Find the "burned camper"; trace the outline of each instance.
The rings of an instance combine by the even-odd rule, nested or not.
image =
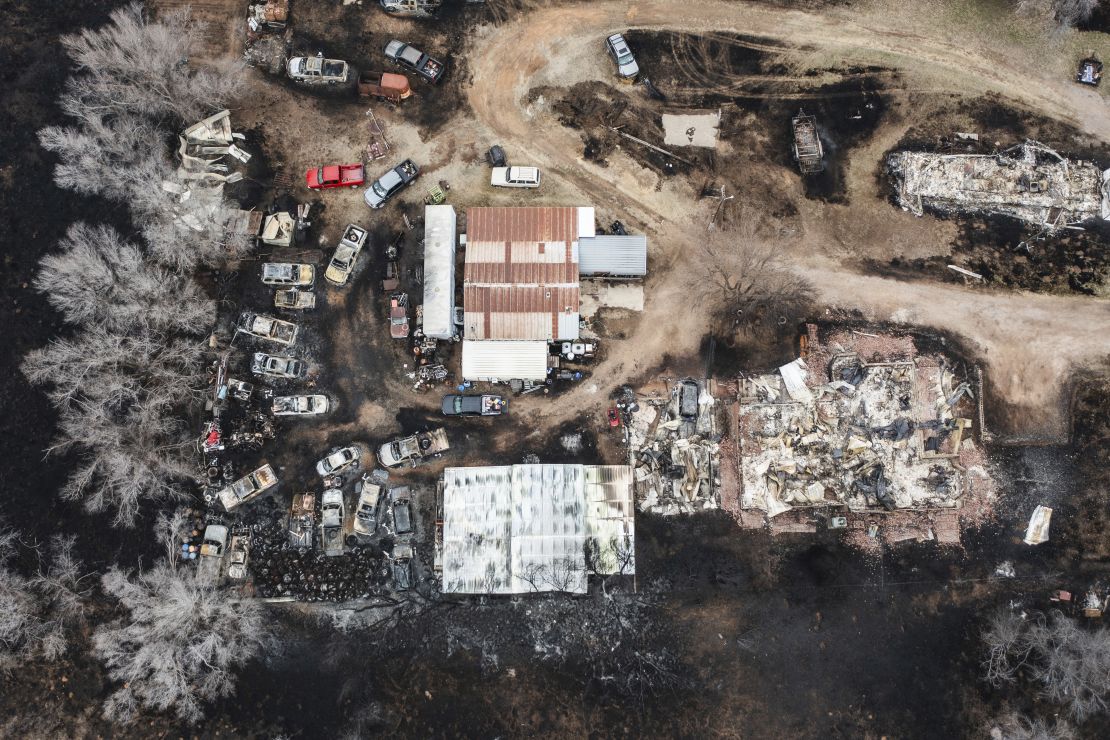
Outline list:
[[[897,201],[903,208],[921,217],[927,209],[942,213],[991,214],[1012,217],[1049,231],[1093,220],[1110,218],[1110,198],[1107,191],[1110,170],[1102,170],[1092,162],[1069,160],[1047,146],[1031,140],[995,154],[944,154],[925,152],[895,152],[888,157],[887,168],[894,183]]]

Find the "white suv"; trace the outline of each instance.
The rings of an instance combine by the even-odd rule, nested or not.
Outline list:
[[[541,177],[539,169],[535,167],[526,167],[514,166],[512,167],[496,167],[492,169],[491,178],[491,185],[498,187],[531,188],[536,188],[540,187]]]

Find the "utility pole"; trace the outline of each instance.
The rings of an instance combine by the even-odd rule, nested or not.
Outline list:
[[[723,184],[720,188],[719,202],[713,214],[707,227],[707,230],[712,231],[715,227],[715,220],[727,200],[732,200],[736,195],[730,195],[726,197]]]

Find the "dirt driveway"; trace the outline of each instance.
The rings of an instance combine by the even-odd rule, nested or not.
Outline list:
[[[690,311],[683,298],[707,219],[706,210],[682,184],[657,184],[627,157],[615,158],[606,169],[583,160],[578,135],[542,112],[543,100],[529,100],[529,90],[541,85],[570,85],[583,79],[611,77],[599,41],[609,32],[631,28],[745,33],[828,51],[848,60],[877,53],[934,85],[959,92],[995,92],[1042,113],[1064,119],[1102,140],[1110,140],[1110,121],[1102,98],[1088,90],[1059,83],[1056,69],[1027,69],[1018,76],[990,53],[961,44],[857,22],[833,14],[817,15],[762,6],[699,0],[683,3],[681,15],[669,1],[653,0],[635,3],[597,2],[535,10],[504,24],[479,28],[468,51],[473,69],[468,98],[478,121],[519,158],[523,155],[580,192],[581,202],[622,209],[652,235],[654,270],[642,319],[627,340],[614,347],[593,376],[597,382],[581,387],[556,408],[534,410],[539,415],[559,417],[658,361],[662,356],[696,352],[710,317]],[[827,256],[852,235],[820,208],[802,214],[801,235],[788,247],[790,260],[813,280],[826,304],[860,311],[870,318],[938,328],[963,336],[984,358],[989,382],[1007,410],[993,419],[1001,430],[1016,438],[1052,438],[1066,434],[1065,386],[1073,369],[1107,356],[1106,329],[1110,324],[1110,303],[1100,299],[993,292],[950,285],[903,282],[849,271]],[[886,218],[926,234],[917,221],[886,205]]]

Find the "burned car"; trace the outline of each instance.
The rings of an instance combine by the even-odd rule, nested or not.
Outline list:
[[[353,223],[346,226],[339,244],[325,272],[325,277],[328,282],[341,287],[346,284],[353,270],[356,261],[367,240],[368,234],[367,230]]]
[[[231,511],[238,506],[251,500],[277,485],[278,479],[272,467],[266,464],[221,490],[215,496],[226,511]]]
[[[360,450],[355,446],[349,446],[340,449],[332,453],[320,461],[316,465],[316,471],[323,477],[327,477],[345,469],[350,466],[358,463],[361,455]]]
[[[273,317],[248,311],[241,314],[236,330],[264,339],[288,346],[294,345],[299,328],[293,323],[277,319]]]
[[[354,533],[368,538],[376,533],[378,525],[377,512],[381,496],[381,486],[367,482],[363,483],[356,508],[353,526]]]
[[[268,263],[262,264],[262,275],[261,280],[264,284],[270,285],[300,287],[313,285],[315,277],[315,267],[309,264],[291,263]]]
[[[260,352],[254,353],[250,371],[256,375],[287,379],[294,379],[302,377],[305,373],[306,366],[303,361],[295,358],[285,357]]]
[[[287,289],[275,291],[274,302],[274,306],[278,308],[292,310],[305,310],[315,308],[315,293],[303,291],[295,288]]]
[[[307,84],[326,84],[330,85],[346,83],[350,75],[350,67],[346,61],[335,59],[326,59],[321,56],[305,57],[290,57],[287,67],[287,74],[289,78],[295,81]]]
[[[329,401],[327,396],[321,394],[309,395],[277,396],[272,401],[272,413],[276,416],[316,415],[326,413],[329,409]]]
[[[289,546],[300,549],[310,549],[314,547],[315,524],[315,494],[309,493],[294,494],[287,526]]]
[[[338,489],[328,489],[322,494],[321,505],[321,539],[325,555],[331,557],[342,555],[344,550],[343,539],[344,504],[342,491]]]
[[[391,490],[390,495],[393,512],[393,520],[394,530],[397,535],[404,535],[412,533],[414,529],[410,492],[408,486],[402,486]]]

